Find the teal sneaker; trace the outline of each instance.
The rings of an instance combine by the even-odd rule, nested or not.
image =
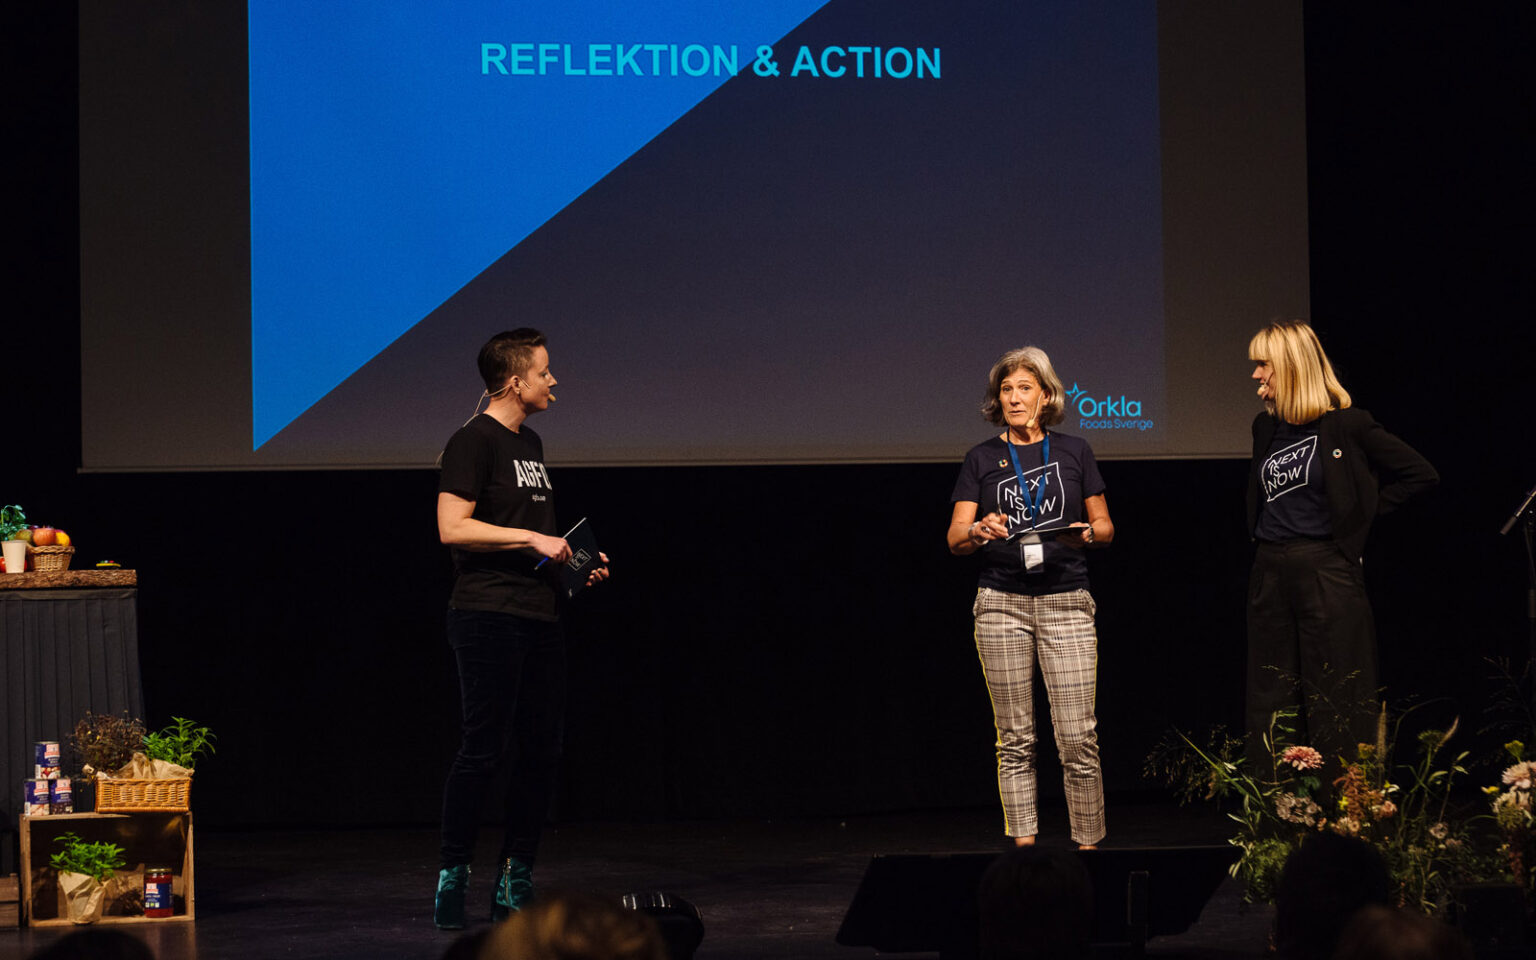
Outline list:
[[[493,921],[505,921],[512,912],[519,910],[533,899],[534,893],[530,864],[518,858],[507,858],[501,863],[496,880],[494,900],[491,915]]]
[[[434,907],[434,922],[439,930],[459,930],[465,928],[465,901],[470,869],[468,864],[442,868],[440,871]]]

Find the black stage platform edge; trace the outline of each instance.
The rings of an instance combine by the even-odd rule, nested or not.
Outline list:
[[[982,874],[998,854],[992,853],[877,855],[871,858],[836,937],[843,946],[865,946],[892,953],[937,951],[944,960],[963,960],[977,956],[977,891]],[[1094,890],[1095,912],[1092,935],[1096,955],[1140,955],[1148,937],[1187,932],[1226,876],[1239,851],[1230,845],[1190,846],[1108,848],[1077,852],[1087,867]]]

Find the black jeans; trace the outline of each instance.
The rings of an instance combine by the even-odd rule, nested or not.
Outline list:
[[[1297,730],[1289,742],[1318,748],[1336,772],[1338,757],[1354,760],[1358,742],[1374,742],[1378,704],[1376,642],[1373,617],[1365,589],[1361,564],[1349,559],[1332,541],[1297,540],[1280,543],[1259,543],[1250,579],[1247,616],[1248,648],[1246,723],[1250,738],[1248,755],[1257,772],[1267,772],[1270,760],[1256,740],[1268,730],[1271,713],[1286,706],[1299,708]]]
[[[566,690],[566,655],[561,625],[502,613],[449,609],[447,616],[447,637],[456,657],[462,705],[461,744],[451,766],[444,789],[440,859],[443,867],[470,863],[486,797],[501,773],[507,779],[501,857],[516,857],[531,863],[535,858],[563,745]]]

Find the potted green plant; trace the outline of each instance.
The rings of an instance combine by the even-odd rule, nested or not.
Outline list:
[[[208,727],[196,725],[194,721],[180,717],[173,717],[173,723],[155,732],[143,735],[144,752],[150,760],[160,760],[193,770],[203,755],[216,752],[213,743],[216,737]]]
[[[19,505],[7,505],[0,508],[0,542],[10,542],[27,530],[25,513]],[[5,572],[19,573],[24,571],[26,554],[24,545],[18,548],[13,545],[4,549]]]
[[[101,918],[105,900],[106,883],[125,865],[123,848],[110,842],[87,842],[71,831],[56,838],[62,849],[52,855],[49,862],[59,874],[59,883],[66,899],[67,915],[72,922],[80,924],[94,923]]]
[[[7,505],[0,508],[0,540],[9,540],[18,532],[27,529],[25,513],[19,505]]]

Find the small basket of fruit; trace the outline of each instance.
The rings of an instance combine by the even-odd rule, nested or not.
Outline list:
[[[66,541],[40,546],[34,543],[29,550],[34,572],[58,572],[68,570],[75,548]],[[61,531],[57,531],[60,537],[68,537]]]
[[[25,516],[20,507],[13,505],[0,508],[0,539],[26,542],[27,546],[26,553],[31,569],[36,572],[60,572],[69,568],[74,551],[69,534],[57,528],[25,524]]]

